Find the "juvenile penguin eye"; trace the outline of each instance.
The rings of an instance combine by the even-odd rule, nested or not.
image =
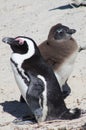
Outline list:
[[[61,30],[56,30],[57,33],[62,34],[63,33],[63,29],[59,29]]]
[[[62,33],[63,33],[63,29],[59,29],[55,32]]]

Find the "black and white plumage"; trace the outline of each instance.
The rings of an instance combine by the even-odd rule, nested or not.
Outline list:
[[[62,93],[58,82],[50,66],[46,64],[45,60],[43,59],[35,42],[30,38],[22,36],[19,36],[15,38],[11,38],[7,37],[2,39],[2,41],[10,45],[11,48],[13,52],[10,59],[15,78],[22,95],[32,112],[32,119],[34,115],[34,117],[37,122],[39,122],[51,119],[71,119],[78,118],[80,115],[80,110],[77,108],[75,108],[71,113],[69,109],[68,110],[63,99]]]
[[[53,69],[56,76],[60,85],[61,89],[63,93],[63,96],[64,98],[70,94],[71,90],[67,83],[67,81],[73,69],[73,66],[75,62],[76,57],[78,53],[79,48],[78,47],[77,42],[75,40],[72,36],[76,31],[75,29],[71,29],[67,26],[63,25],[60,23],[58,24],[57,24],[51,27],[47,40],[42,43],[39,45],[39,49],[41,53],[41,54],[45,60],[52,68]]]
[[[70,5],[74,7],[85,6],[86,6],[86,0],[71,0]],[[72,2],[72,3],[71,4],[71,2]]]

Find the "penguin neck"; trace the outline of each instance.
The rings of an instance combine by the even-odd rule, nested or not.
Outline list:
[[[39,52],[38,48],[32,45],[33,46],[29,46],[29,48],[27,52],[28,53],[23,54],[15,53],[13,52],[11,56],[11,58],[16,64],[21,65],[24,61],[28,59],[28,61],[31,57],[35,56],[36,57],[40,56],[40,52]]]
[[[78,51],[78,46],[76,42],[72,37],[70,40],[60,43],[55,40],[48,41],[49,46],[48,44],[47,47],[48,45],[48,50],[49,50],[51,54],[52,52],[52,55],[50,54],[54,61],[55,59],[56,63],[57,66],[53,66],[56,67],[53,69],[56,69],[58,65],[58,69],[59,68],[61,64],[62,64],[73,55],[75,54],[76,55]]]
[[[62,41],[64,42],[59,42],[59,41],[52,38],[52,39],[47,40],[48,45],[55,49],[56,51],[56,53],[63,55],[64,55],[64,54],[69,56],[75,51],[78,49],[78,46],[75,40],[71,37],[70,39],[66,40]]]

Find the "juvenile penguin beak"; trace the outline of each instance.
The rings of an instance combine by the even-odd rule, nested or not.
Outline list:
[[[12,45],[10,44],[13,44],[15,40],[14,38],[4,37],[2,40],[2,42]]]
[[[72,34],[76,32],[76,30],[74,29],[70,29],[66,32],[69,34]]]

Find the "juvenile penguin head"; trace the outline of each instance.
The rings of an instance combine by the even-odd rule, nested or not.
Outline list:
[[[9,44],[13,52],[14,53],[23,54],[21,55],[29,53],[32,55],[34,55],[36,52],[37,50],[38,52],[37,47],[34,41],[30,38],[22,36],[19,36],[15,38],[6,37],[2,39],[3,42]]]
[[[52,40],[50,39],[54,38],[52,39],[59,41],[57,42],[62,42],[70,39],[72,34],[76,32],[76,30],[74,29],[70,29],[70,28],[59,23],[59,24],[56,25],[52,27],[49,33],[48,39]]]

